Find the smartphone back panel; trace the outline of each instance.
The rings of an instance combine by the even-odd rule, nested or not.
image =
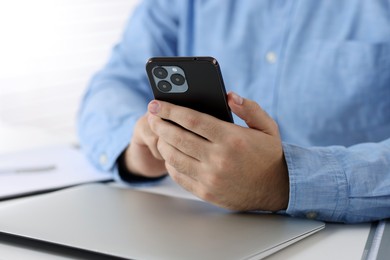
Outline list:
[[[205,113],[209,114],[215,117],[228,122],[234,122],[226,100],[226,92],[218,63],[213,57],[162,57],[160,58],[151,58],[146,65],[147,74],[155,97],[155,99],[169,102],[178,105],[186,107]]]

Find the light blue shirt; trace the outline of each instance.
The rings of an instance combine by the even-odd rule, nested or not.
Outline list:
[[[148,58],[155,56],[213,56],[219,61],[227,90],[232,90],[244,97],[257,101],[279,124],[290,180],[290,198],[287,213],[292,216],[314,218],[327,221],[356,222],[369,221],[390,217],[390,2],[386,0],[330,0],[324,1],[302,0],[191,0],[149,0],[141,3],[130,20],[119,44],[114,48],[109,63],[93,78],[83,101],[79,116],[79,135],[82,146],[95,166],[107,170],[113,170],[118,156],[129,144],[137,119],[145,113],[148,102],[153,99],[145,71],[145,64]],[[236,117],[235,123],[244,124]]]

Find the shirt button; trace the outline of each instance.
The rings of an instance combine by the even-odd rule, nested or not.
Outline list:
[[[108,160],[107,156],[105,154],[101,154],[99,158],[99,162],[102,166],[103,165],[107,164]]]
[[[307,212],[306,214],[306,218],[311,219],[316,219],[317,217],[317,213],[315,212]]]
[[[268,63],[272,64],[276,63],[277,59],[277,55],[273,52],[271,51],[267,53],[265,57]]]

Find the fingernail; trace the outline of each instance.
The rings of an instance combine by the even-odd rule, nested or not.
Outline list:
[[[149,103],[149,107],[148,108],[150,113],[155,114],[157,114],[160,110],[160,106],[159,102],[155,101],[153,101]]]
[[[237,105],[242,105],[244,100],[243,99],[242,97],[233,92],[232,93],[233,102]]]

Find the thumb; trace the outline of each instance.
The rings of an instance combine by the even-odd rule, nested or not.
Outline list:
[[[272,136],[279,135],[278,127],[275,121],[255,102],[251,100],[243,98],[233,92],[229,92],[227,95],[228,97],[228,104],[232,112],[242,119],[250,128],[259,130],[265,133],[272,135]]]

